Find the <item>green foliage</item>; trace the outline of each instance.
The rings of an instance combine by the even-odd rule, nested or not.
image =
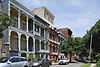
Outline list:
[[[62,53],[68,53],[72,51],[80,52],[80,50],[82,46],[82,38],[78,37],[74,37],[66,39],[61,43],[61,44],[60,48],[62,49],[60,49]]]
[[[84,64],[80,67],[90,67],[90,64]]]
[[[100,60],[99,60],[96,65],[96,67],[100,67]]]
[[[94,26],[88,31],[87,30],[87,34],[83,37],[83,42],[85,43],[89,42],[90,36],[92,34],[98,33],[100,30],[100,20],[98,20]]]
[[[92,42],[92,51],[93,49],[92,54],[92,58],[96,58],[95,57],[100,51],[98,48],[100,48],[99,44],[100,42],[99,38],[100,36],[100,20],[98,20],[94,26],[88,31],[87,32],[83,38],[82,39],[82,44],[85,44],[87,49],[85,50],[87,50],[86,53],[88,52],[89,54],[89,47],[90,43],[91,35],[93,35]]]
[[[96,57],[96,61],[99,61],[100,59],[100,54],[97,54]]]
[[[60,51],[63,53],[67,53],[68,43],[68,42],[65,38],[64,41],[61,42],[60,47]]]
[[[8,26],[13,25],[11,24],[15,22],[13,22],[13,17],[3,16],[4,15],[0,16],[0,38],[4,37],[3,36],[2,31],[8,28]]]
[[[82,44],[82,38],[80,37],[76,37],[74,38],[73,39],[73,44],[76,52],[77,51],[81,51],[79,49],[81,48]]]

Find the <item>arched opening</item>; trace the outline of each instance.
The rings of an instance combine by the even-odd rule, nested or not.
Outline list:
[[[28,43],[28,47],[29,51],[33,51],[33,38],[31,37],[29,37]]]
[[[11,50],[15,50],[18,51],[18,34],[16,32],[12,31],[10,37],[10,46]]]
[[[23,34],[22,33],[21,37],[20,41],[21,39],[20,46],[21,50],[23,51],[27,51],[27,40],[25,35]]]

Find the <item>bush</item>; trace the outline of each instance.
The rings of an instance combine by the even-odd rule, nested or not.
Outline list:
[[[100,61],[100,55],[98,55],[97,54],[96,59],[97,62]]]
[[[96,67],[100,67],[100,58],[99,61],[97,61]]]

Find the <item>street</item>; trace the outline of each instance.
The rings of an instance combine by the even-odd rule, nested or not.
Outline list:
[[[49,67],[79,67],[84,63],[70,63],[66,65],[53,65]]]

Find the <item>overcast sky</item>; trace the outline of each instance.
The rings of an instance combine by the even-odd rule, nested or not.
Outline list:
[[[86,32],[88,30],[96,23],[96,21],[100,19],[100,0],[18,0],[19,2],[23,4],[28,8],[31,10],[33,10],[35,8],[44,6],[48,8],[55,16],[55,20],[54,23],[55,27],[59,28],[63,27],[67,27],[71,29],[73,32],[73,36],[83,36]]]

